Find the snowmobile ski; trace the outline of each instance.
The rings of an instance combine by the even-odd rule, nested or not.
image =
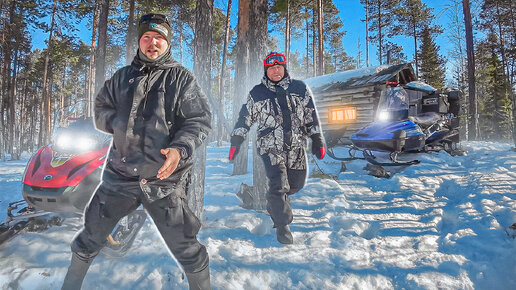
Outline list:
[[[120,220],[117,226],[111,234],[106,241],[105,247],[102,249],[102,253],[112,257],[120,257],[124,255],[132,245],[139,231],[144,224],[147,216],[146,212],[143,210],[137,210]]]

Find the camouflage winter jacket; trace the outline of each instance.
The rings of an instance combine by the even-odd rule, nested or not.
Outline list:
[[[305,83],[299,80],[291,79],[288,75],[278,83],[271,82],[265,75],[260,84],[255,86],[249,93],[246,104],[243,105],[240,111],[239,117],[231,136],[240,136],[245,139],[252,124],[257,123],[257,147],[260,155],[269,154],[273,165],[286,162],[287,166],[292,169],[306,169],[306,156],[304,148],[308,145],[307,138],[317,133],[321,133],[318,117],[311,91]]]

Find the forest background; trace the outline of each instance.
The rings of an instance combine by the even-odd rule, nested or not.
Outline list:
[[[419,78],[440,90],[460,89],[463,93],[462,138],[470,140],[492,140],[516,143],[516,118],[514,102],[516,85],[516,1],[472,0],[429,1],[413,0],[215,0],[69,0],[0,0],[0,157],[17,159],[23,151],[31,152],[51,142],[52,133],[63,116],[92,116],[91,102],[104,81],[119,68],[130,63],[137,49],[137,19],[147,12],[161,12],[168,16],[173,29],[172,56],[193,71],[203,89],[210,98],[214,116],[214,129],[209,139],[220,142],[228,139],[228,133],[248,92],[263,76],[263,57],[270,51],[280,51],[288,56],[288,71],[294,78],[303,79],[333,72],[378,65],[411,62]]]

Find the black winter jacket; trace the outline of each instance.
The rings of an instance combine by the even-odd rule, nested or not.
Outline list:
[[[105,84],[96,97],[95,104],[95,122],[97,129],[112,134],[113,139],[107,164],[111,170],[125,178],[136,179],[146,179],[157,184],[174,185],[185,180],[193,164],[192,155],[193,151],[205,140],[210,129],[211,115],[207,98],[200,88],[193,74],[173,60],[168,52],[160,61],[153,63],[143,62],[137,54],[131,65],[120,69]],[[161,181],[156,178],[159,169],[167,158],[159,152],[164,148],[178,148],[181,152],[182,157],[178,168],[168,179]]]

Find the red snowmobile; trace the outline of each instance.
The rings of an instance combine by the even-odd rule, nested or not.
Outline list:
[[[27,165],[22,181],[22,193],[24,200],[10,203],[8,209],[6,222],[0,224],[0,244],[9,239],[24,228],[32,221],[50,213],[72,213],[82,215],[85,208],[100,182],[102,170],[109,148],[111,137],[95,129],[92,118],[68,118],[63,119],[54,134],[53,143],[41,148],[32,156]],[[137,210],[122,220],[108,239],[104,252],[110,255],[121,256],[129,248],[146,218],[144,210]]]

